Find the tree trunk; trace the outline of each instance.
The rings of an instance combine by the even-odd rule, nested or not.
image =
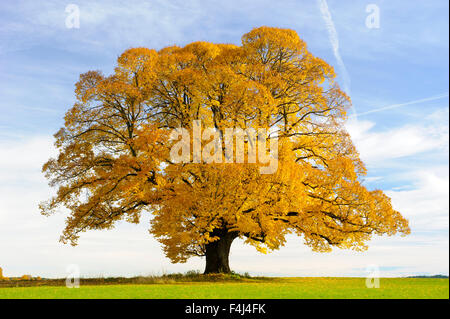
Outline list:
[[[231,245],[233,241],[237,236],[237,232],[227,232],[227,230],[221,230],[215,229],[212,234],[212,236],[217,236],[221,238],[213,242],[207,244],[205,248],[206,252],[206,265],[205,269],[204,274],[217,273],[231,273],[229,265],[229,253]]]

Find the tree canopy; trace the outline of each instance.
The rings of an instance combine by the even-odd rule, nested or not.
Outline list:
[[[259,27],[244,35],[241,45],[194,42],[183,47],[171,46],[158,51],[146,48],[130,48],[119,56],[114,74],[107,76],[96,70],[81,74],[75,90],[77,103],[66,113],[64,126],[55,135],[59,155],[42,166],[51,186],[58,186],[56,196],[41,204],[42,213],[48,215],[63,205],[70,212],[60,241],[75,245],[81,232],[91,229],[110,229],[119,219],[138,224],[143,216],[150,221],[150,232],[162,243],[165,254],[174,262],[184,262],[192,256],[206,256],[207,264],[205,272],[229,272],[228,255],[232,240],[239,237],[263,252],[284,246],[287,234],[298,234],[314,251],[330,251],[332,246],[364,250],[372,234],[409,234],[408,221],[392,207],[390,199],[380,190],[369,190],[362,184],[366,169],[344,126],[350,99],[337,85],[333,68],[309,52],[306,45],[293,30],[267,27]],[[175,142],[170,133],[177,128],[193,129],[194,121],[200,121],[203,127],[211,127],[222,136],[227,128],[253,129],[265,128],[278,143],[277,170],[272,174],[261,174],[259,169],[264,163],[191,162],[178,164],[170,159],[170,151]],[[220,157],[226,156],[221,148]]]

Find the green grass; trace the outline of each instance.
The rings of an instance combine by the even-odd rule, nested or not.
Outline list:
[[[198,298],[243,299],[286,299],[290,298],[297,299],[344,299],[351,298],[355,299],[380,298],[449,299],[449,279],[393,278],[380,278],[380,288],[366,288],[365,278],[321,278],[276,278],[244,279],[240,281],[212,282],[184,282],[145,284],[82,285],[78,288],[69,289],[63,286],[17,287],[0,288],[0,298],[43,298],[47,299],[62,298],[133,298],[156,299],[194,299]]]

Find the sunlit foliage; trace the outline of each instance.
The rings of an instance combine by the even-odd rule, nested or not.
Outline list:
[[[166,254],[173,262],[183,262],[193,255],[204,255],[209,244],[227,237],[230,242],[235,238],[241,238],[261,251],[277,249],[284,244],[288,234],[298,234],[314,251],[329,251],[333,246],[363,250],[372,234],[409,234],[408,222],[392,206],[389,198],[380,190],[369,190],[361,183],[366,170],[344,126],[350,99],[337,85],[333,68],[324,61],[312,55],[294,30],[260,27],[242,36],[242,46],[196,42],[181,47],[173,46],[157,51],[145,48],[129,48],[118,59],[114,73],[108,77],[97,71],[90,71],[81,75],[75,91],[77,102],[66,114],[64,127],[55,135],[59,155],[46,163],[43,169],[52,186],[58,186],[57,195],[41,205],[43,214],[50,214],[62,205],[70,212],[61,241],[76,244],[80,233],[87,230],[112,228],[118,219],[137,224],[143,217],[151,222],[150,232],[162,243]],[[260,163],[172,163],[168,154],[174,141],[169,140],[170,130],[181,127],[191,129],[194,120],[200,120],[204,127],[213,127],[222,133],[225,128],[267,128],[279,144],[278,169],[274,174],[259,174]]]

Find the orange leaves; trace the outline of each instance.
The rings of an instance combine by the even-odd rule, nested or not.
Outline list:
[[[298,36],[294,30],[268,27],[260,27],[254,29],[242,37],[242,43],[244,48],[250,52],[248,54],[263,63],[275,63],[277,59],[288,60],[295,56],[302,55],[306,49],[306,44]]]
[[[155,64],[157,57],[157,52],[154,50],[146,48],[133,48],[127,50],[118,57],[117,61],[119,69],[126,70],[132,73],[136,73],[140,72],[151,71],[150,69],[146,69],[146,67],[150,67]]]
[[[194,42],[185,46],[185,47],[179,51],[193,54],[191,55],[196,58],[190,61],[194,67],[201,67],[206,65],[216,57],[220,52],[220,48],[216,44],[205,42]]]
[[[103,75],[98,71],[89,71],[80,75],[80,79],[75,86],[76,87],[75,91],[77,99],[85,103],[92,98],[95,94],[95,90],[98,83],[104,79]]]
[[[133,83],[137,87],[144,90],[148,88],[156,79],[156,75],[154,70],[158,57],[157,51],[145,48],[133,48],[125,51],[117,60],[118,66],[115,70],[118,77],[125,77],[126,81]]]

